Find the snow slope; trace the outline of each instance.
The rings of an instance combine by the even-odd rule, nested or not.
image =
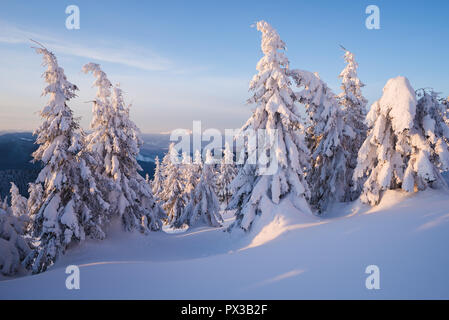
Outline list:
[[[0,281],[0,299],[28,299],[32,298],[77,299],[82,298],[113,299],[303,299],[321,298],[326,299],[409,299],[449,299],[449,256],[447,249],[449,241],[449,195],[435,189],[408,195],[401,191],[388,191],[378,207],[371,208],[357,202],[333,206],[326,218],[295,215],[287,202],[281,203],[272,216],[263,221],[264,227],[256,227],[252,235],[229,234],[217,229],[202,227],[184,232],[156,233],[145,236],[115,231],[109,239],[102,242],[91,241],[73,249],[48,271],[38,275]],[[81,290],[67,290],[65,286],[65,267],[71,264],[79,265],[81,272]],[[365,286],[365,268],[372,263],[380,267],[380,290],[367,290]],[[228,212],[226,221],[230,223],[232,214]]]

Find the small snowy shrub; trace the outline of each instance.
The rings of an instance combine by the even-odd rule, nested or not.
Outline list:
[[[11,208],[6,211],[0,208],[0,272],[4,275],[14,275],[19,269],[21,264],[30,252],[31,251],[29,245],[24,236],[28,220],[26,215],[16,216]]]

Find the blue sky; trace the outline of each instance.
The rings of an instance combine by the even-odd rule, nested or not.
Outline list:
[[[260,34],[250,25],[263,18],[276,28],[287,45],[291,67],[318,72],[336,93],[340,92],[338,75],[344,66],[340,44],[354,52],[359,64],[359,77],[367,84],[363,92],[371,103],[380,97],[383,86],[389,78],[399,75],[407,76],[414,88],[433,87],[445,95],[449,95],[449,38],[448,1],[352,1],[348,0],[320,1],[213,1],[35,1],[1,1],[0,20],[0,130],[32,130],[40,121],[36,113],[45,103],[46,98],[39,97],[43,87],[41,58],[33,52],[29,38],[39,40],[55,52],[70,81],[78,85],[81,90],[78,97],[70,103],[76,115],[82,117],[82,125],[87,129],[91,118],[91,105],[85,102],[91,100],[96,91],[92,87],[93,76],[80,73],[82,65],[91,61],[100,63],[114,83],[120,83],[126,94],[127,101],[133,103],[132,117],[143,132],[163,132],[178,128],[191,128],[193,120],[201,120],[204,128],[239,128],[251,114],[251,106],[246,105],[248,83],[256,71],[255,66],[260,57]],[[72,3],[80,7],[81,30],[67,30],[65,8]],[[380,8],[380,30],[365,29],[365,8],[372,3]]]

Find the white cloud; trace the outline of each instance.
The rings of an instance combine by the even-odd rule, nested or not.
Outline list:
[[[60,53],[74,56],[81,57],[107,62],[120,64],[148,71],[158,71],[175,70],[174,65],[169,59],[161,57],[147,49],[135,47],[131,48],[115,48],[112,46],[107,47],[75,45],[64,40],[39,34],[22,29],[4,22],[0,20],[0,43],[13,44],[31,44],[30,39],[45,43],[46,46]]]

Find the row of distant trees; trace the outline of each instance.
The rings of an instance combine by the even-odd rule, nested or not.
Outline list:
[[[227,142],[219,165],[215,164],[215,160],[210,150],[206,150],[205,161],[202,161],[201,151],[196,150],[193,157],[184,152],[182,156],[182,161],[178,164],[180,156],[173,143],[160,163],[157,157],[154,178],[151,182],[152,190],[156,200],[162,207],[167,214],[166,223],[176,228],[180,228],[185,225],[190,226],[200,223],[204,223],[210,226],[217,227],[221,226],[223,221],[220,211],[220,202],[227,205],[232,194],[230,186],[236,175],[237,168],[234,162],[234,154]]]

